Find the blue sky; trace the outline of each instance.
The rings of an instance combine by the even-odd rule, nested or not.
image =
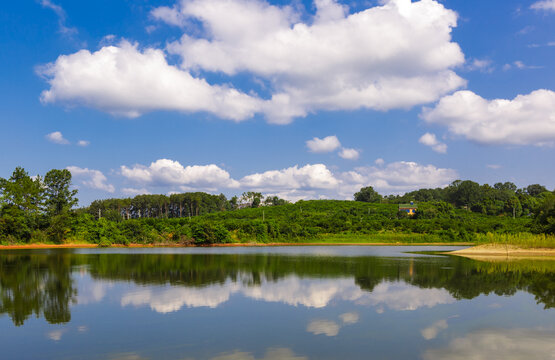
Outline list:
[[[362,186],[373,185],[381,194],[400,193],[418,188],[443,186],[458,178],[487,183],[510,180],[521,186],[536,183],[555,188],[555,69],[555,1],[390,1],[338,2],[330,0],[265,2],[256,0],[95,1],[31,0],[7,3],[0,11],[1,126],[0,145],[0,177],[9,177],[15,166],[23,166],[31,175],[42,174],[52,168],[67,168],[72,171],[82,205],[98,198],[131,196],[138,193],[201,191],[234,195],[250,189],[295,200],[303,198],[349,198]]]

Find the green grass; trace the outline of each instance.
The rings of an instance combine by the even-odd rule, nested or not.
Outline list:
[[[523,248],[547,248],[551,249],[555,248],[555,235],[539,234],[526,233],[506,234],[488,233],[484,234],[476,234],[476,244],[511,245]]]
[[[317,237],[299,241],[302,243],[327,243],[331,244],[354,243],[381,243],[402,244],[425,243],[443,243],[452,242],[433,234],[420,234],[414,233],[412,234],[387,232],[382,233],[368,234],[324,234]]]

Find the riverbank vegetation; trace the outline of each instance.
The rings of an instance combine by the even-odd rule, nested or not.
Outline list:
[[[456,242],[475,243],[498,242],[504,244],[509,242],[523,246],[552,247],[555,230],[555,194],[537,183],[520,189],[510,182],[480,185],[471,181],[456,181],[444,188],[418,190],[402,195],[382,196],[369,186],[354,194],[355,201],[325,200],[299,201],[293,204],[274,196],[266,198],[259,192],[246,192],[240,197],[235,196],[228,200],[223,194],[213,195],[200,192],[166,195],[141,195],[131,198],[93,201],[88,207],[75,209],[77,191],[71,189],[71,173],[67,170],[51,170],[45,176],[30,177],[24,169],[17,167],[9,179],[0,179],[0,243],[6,244],[82,242],[109,246],[113,244],[163,244],[202,245],[224,243],[410,243]],[[417,202],[418,209],[413,217],[399,210],[399,203]]]

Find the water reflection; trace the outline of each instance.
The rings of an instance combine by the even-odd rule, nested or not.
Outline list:
[[[71,321],[70,304],[75,302],[76,291],[74,281],[71,275],[71,264],[73,260],[72,256],[64,252],[59,252],[54,254],[44,255],[0,255],[0,314],[7,314],[17,326],[22,325],[31,315],[42,316],[50,323],[65,323]]]
[[[442,304],[451,304],[461,299],[471,299],[483,294],[512,295],[521,290],[531,293],[546,308],[555,307],[555,263],[547,261],[484,262],[454,257],[422,257],[408,258],[364,256],[302,256],[267,254],[141,254],[77,253],[70,251],[48,251],[44,252],[8,252],[0,254],[0,314],[7,314],[15,325],[21,325],[32,315],[44,317],[49,323],[68,323],[71,319],[71,305],[77,303],[84,305],[102,301],[119,283],[136,284],[120,294],[119,302],[122,307],[136,307],[147,306],[158,313],[170,313],[185,308],[207,307],[215,308],[229,301],[234,295],[261,301],[318,309],[338,301],[374,307],[376,312],[393,311],[406,311],[432,307]],[[421,334],[425,338],[431,338],[445,327],[442,322]],[[346,315],[345,319],[331,320],[339,325],[357,321],[353,315]],[[77,292],[77,282],[85,276],[91,280]],[[324,328],[323,322],[310,327],[314,332]],[[333,330],[322,330],[322,334],[333,334]]]
[[[240,351],[235,351],[230,353],[224,354],[211,358],[211,360],[308,360],[308,357],[295,355],[293,351],[287,348],[274,348],[267,350],[263,357],[255,357],[252,353]]]
[[[471,332],[462,337],[456,338],[449,343],[447,347],[443,348],[427,350],[423,355],[425,360],[448,359],[456,360],[477,359],[520,359],[524,360],[533,359],[551,359],[555,358],[555,331],[536,329],[485,329]]]

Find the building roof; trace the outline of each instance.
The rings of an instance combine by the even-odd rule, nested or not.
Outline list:
[[[404,208],[408,208],[406,209],[411,208],[416,209],[418,207],[417,204],[399,204],[399,208],[401,209]]]

